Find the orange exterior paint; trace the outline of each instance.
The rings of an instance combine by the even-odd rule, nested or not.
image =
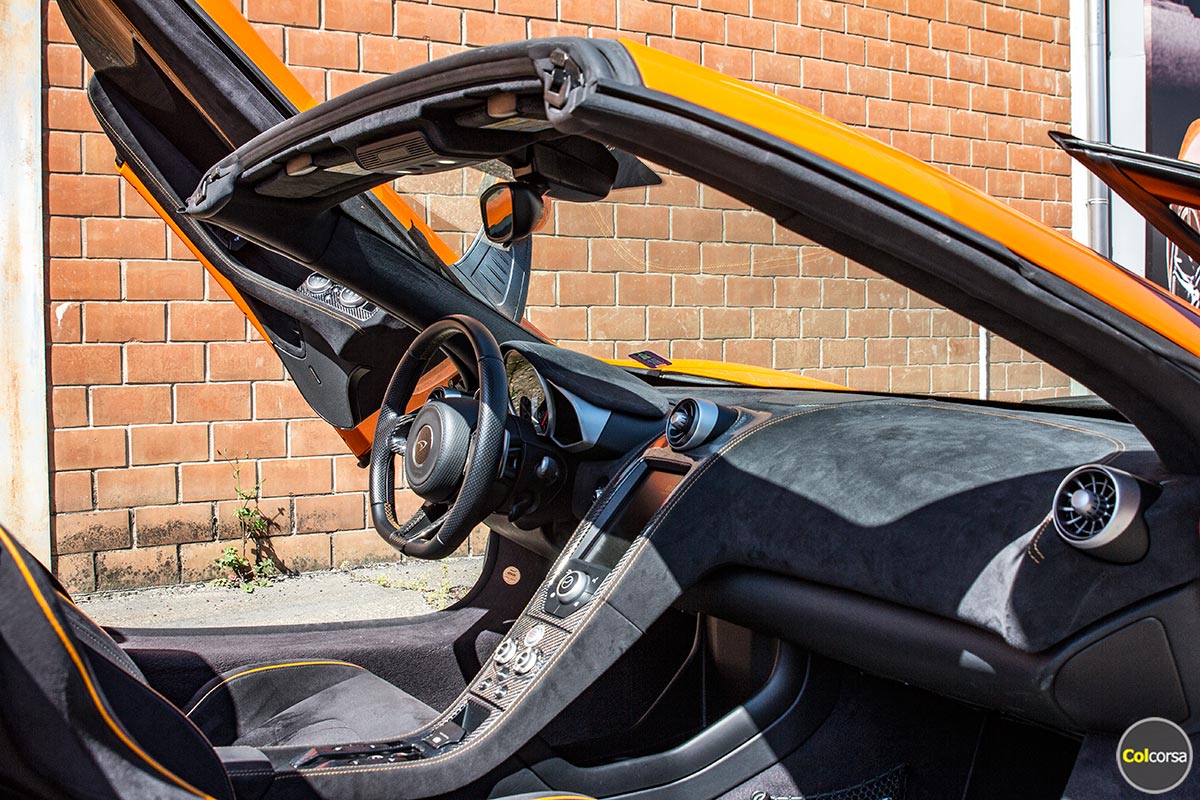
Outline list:
[[[240,293],[224,275],[217,270],[182,231],[144,184],[130,168],[128,163],[122,163],[118,168],[118,172],[164,221],[251,322],[255,328],[266,341],[270,343],[271,339]]]
[[[1011,250],[1157,332],[1194,354],[1200,356],[1200,331],[1173,297],[1157,286],[1117,266],[1081,244],[927,164],[826,117],[724,75],[629,40],[621,40],[636,64],[646,87],[760,129],[874,181],[1003,244]]]
[[[675,359],[671,364],[652,368],[664,374],[690,375],[696,377],[716,379],[753,387],[845,391],[850,390],[841,385],[769,368],[735,363],[696,359]],[[631,359],[602,359],[608,363],[618,366],[642,370],[647,369],[646,365]]]

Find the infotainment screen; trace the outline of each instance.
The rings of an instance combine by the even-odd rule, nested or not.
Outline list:
[[[612,569],[629,547],[634,538],[643,530],[653,515],[664,503],[672,491],[682,481],[683,475],[650,468],[643,474],[615,513],[602,524],[600,531],[578,558],[581,560],[605,569]]]

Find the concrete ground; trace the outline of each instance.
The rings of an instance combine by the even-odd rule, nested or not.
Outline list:
[[[443,608],[461,597],[474,585],[482,569],[483,557],[467,557],[436,561],[412,561],[307,573],[283,578],[269,586],[256,588],[252,594],[235,587],[193,584],[87,594],[74,597],[79,607],[101,625],[120,627],[204,627],[259,626],[390,618],[423,614]]]

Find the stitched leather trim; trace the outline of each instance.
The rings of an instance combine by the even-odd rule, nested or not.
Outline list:
[[[22,575],[28,588],[83,681],[91,699],[103,720],[122,743],[157,772],[181,788],[195,796],[207,800],[216,800],[212,796],[196,788],[163,766],[133,741],[110,714],[99,694],[78,652],[55,616],[22,557],[5,530],[0,527],[0,542],[9,553]]]
[[[336,660],[312,660],[270,665],[266,665],[247,669],[224,678],[207,692],[184,713],[190,717],[213,693],[237,679],[253,674],[271,670],[296,667],[328,665],[347,666],[366,671],[363,667],[347,662]]]

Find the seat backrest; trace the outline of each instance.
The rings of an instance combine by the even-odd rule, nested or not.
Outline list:
[[[58,592],[50,575],[4,528],[0,528],[0,701],[0,786],[17,796],[34,798],[93,797],[207,798],[232,800],[230,782],[212,746],[182,713],[142,681],[139,670],[107,635]]]

